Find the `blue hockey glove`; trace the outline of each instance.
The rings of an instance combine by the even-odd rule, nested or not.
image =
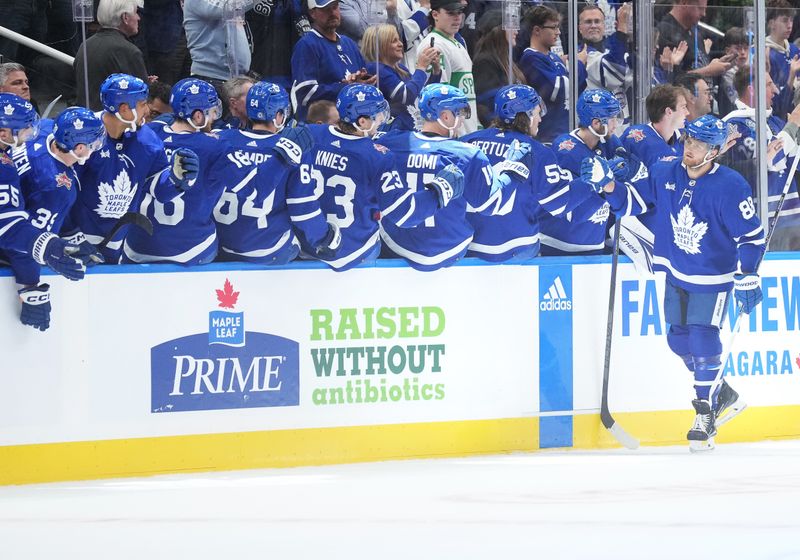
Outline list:
[[[68,243],[77,246],[77,249],[69,247],[66,251],[68,255],[80,260],[86,267],[105,262],[104,258],[94,245],[87,240],[82,232],[79,231],[72,234],[65,235],[63,239]]]
[[[51,309],[49,289],[49,284],[40,284],[37,286],[25,288],[18,291],[22,304],[20,318],[22,324],[31,326],[36,329],[43,331],[48,330],[50,323],[50,315]]]
[[[734,279],[734,295],[736,300],[741,306],[743,312],[749,314],[763,299],[762,291],[760,285],[760,277],[754,273],[748,273],[746,274],[735,274]]]
[[[500,176],[506,175],[508,179],[502,181],[504,186],[508,184],[509,179],[527,180],[530,172],[528,166],[520,161],[529,154],[531,149],[530,144],[521,142],[514,140],[509,146],[505,160],[494,165],[493,168],[496,174]]]
[[[198,175],[200,164],[199,159],[195,152],[187,148],[179,148],[172,153],[170,171],[170,180],[179,190],[184,191],[189,190],[194,184]]]
[[[464,189],[464,176],[462,171],[454,164],[449,164],[439,171],[431,183],[427,183],[425,186],[433,190],[436,194],[438,198],[439,207],[442,208],[446,207],[450,200],[461,196]]]
[[[70,244],[50,232],[43,232],[35,241],[31,253],[35,261],[40,264],[49,266],[55,272],[70,280],[76,281],[83,279],[85,272],[85,265],[79,260],[70,255],[71,252],[79,250],[79,247]]]
[[[630,168],[627,160],[620,156],[617,156],[607,161],[612,170],[615,181],[624,182],[628,180],[630,173]]]
[[[302,152],[309,151],[314,145],[315,141],[313,136],[308,127],[303,124],[298,124],[293,127],[285,126],[280,134],[282,137],[292,141],[298,146]]]
[[[581,166],[581,180],[589,184],[595,192],[600,193],[606,185],[615,179],[614,174],[607,160],[599,156],[590,156],[583,160]]]
[[[300,164],[303,153],[303,148],[297,143],[291,139],[286,137],[281,137],[274,146],[275,153],[288,165],[294,167]],[[304,138],[300,138],[301,142],[305,140]],[[313,145],[313,138],[311,141],[311,145]]]
[[[342,239],[339,227],[334,223],[328,221],[328,231],[326,235],[315,248],[316,254],[319,258],[329,260],[335,257],[338,250],[341,244]]]

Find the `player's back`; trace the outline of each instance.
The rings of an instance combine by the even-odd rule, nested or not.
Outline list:
[[[622,140],[622,144],[626,151],[635,156],[648,167],[658,161],[675,157],[681,158],[683,151],[683,144],[675,139],[668,143],[653,127],[652,123],[631,126],[626,130]]]
[[[286,188],[290,169],[272,149],[281,139],[280,135],[266,132],[229,129],[218,134],[225,145],[225,163],[226,188],[214,210],[220,248],[220,259],[282,264],[295,257],[297,251],[292,249],[294,238],[286,204]]]
[[[140,212],[148,217],[153,224],[153,235],[149,236],[136,228],[132,229],[124,244],[124,259],[134,262],[175,262],[183,264],[199,264],[209,262],[216,256],[217,248],[216,226],[213,217],[213,210],[223,191],[226,183],[225,170],[221,164],[224,146],[216,135],[205,133],[175,132],[168,125],[155,129],[156,135],[162,139],[167,155],[180,148],[189,148],[199,157],[200,171],[194,185],[180,195],[167,202],[160,202],[147,192],[140,206]]]
[[[382,239],[390,250],[407,259],[413,267],[428,270],[446,266],[464,254],[473,238],[474,229],[465,216],[468,210],[484,210],[490,195],[493,178],[491,164],[478,148],[460,141],[416,132],[394,131],[378,140],[392,151],[396,167],[408,188],[415,191],[432,181],[437,172],[449,164],[455,164],[464,174],[464,191],[462,197],[452,199],[449,204],[423,223],[412,228],[401,228],[389,222],[382,223]]]

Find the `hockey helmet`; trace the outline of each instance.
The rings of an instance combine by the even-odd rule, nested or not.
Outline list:
[[[526,113],[531,119],[533,116],[533,111],[537,106],[541,107],[541,115],[546,114],[546,108],[535,89],[526,85],[509,85],[500,89],[495,96],[495,113],[500,120],[506,123],[511,124],[519,113]]]
[[[14,94],[8,93],[0,93],[0,128],[5,128],[10,130],[13,136],[14,142],[10,143],[0,140],[4,144],[8,146],[15,147],[20,145],[26,141],[32,139],[38,134],[39,118],[31,103]]]

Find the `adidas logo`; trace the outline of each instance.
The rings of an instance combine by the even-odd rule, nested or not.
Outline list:
[[[430,143],[426,143],[428,142],[421,144],[420,148],[425,149],[430,149],[431,147]]]
[[[556,277],[549,289],[543,296],[539,306],[541,311],[567,311],[572,309],[572,303],[567,295],[560,277]]]
[[[173,139],[170,135],[163,140],[164,143],[173,142]]]
[[[335,140],[331,142],[331,145],[338,148],[341,148],[341,145],[339,140]]]
[[[258,147],[258,145],[256,141],[254,140],[252,141],[247,143],[247,146],[252,147]]]

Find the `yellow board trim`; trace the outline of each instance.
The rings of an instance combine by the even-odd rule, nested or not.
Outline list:
[[[139,476],[208,471],[307,466],[399,459],[447,457],[538,449],[538,418],[503,419],[423,423],[193,435],[27,445],[0,447],[0,485]]]
[[[435,458],[539,450],[539,420],[535,418],[522,418],[402,424],[176,436],[10,446],[0,447],[0,485],[20,484],[212,471],[306,466],[417,458]],[[721,429],[716,441],[721,443],[800,438],[800,406],[752,407]],[[694,416],[689,410],[652,412],[615,413],[615,419],[644,445],[686,445],[685,435]],[[586,449],[614,448],[620,446],[603,427],[598,414],[578,414],[573,417],[573,448]]]

